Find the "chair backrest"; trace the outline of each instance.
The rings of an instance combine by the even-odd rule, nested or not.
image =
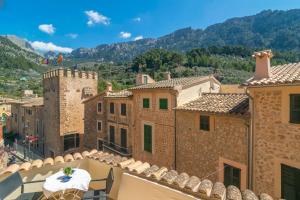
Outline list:
[[[107,177],[106,184],[106,194],[109,194],[111,190],[114,180],[114,178],[113,169],[111,168]]]
[[[0,183],[0,199],[2,200],[8,196],[10,194],[16,190],[21,186],[23,185],[22,179],[19,173],[17,172],[15,173],[14,173],[2,181]]]

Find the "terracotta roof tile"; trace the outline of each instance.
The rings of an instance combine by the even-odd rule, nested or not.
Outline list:
[[[202,96],[197,99],[176,108],[178,110],[185,110],[198,111],[216,113],[239,114],[243,114],[247,112],[249,104],[249,100],[247,95],[245,94],[231,93],[226,94],[220,93],[203,93]]]
[[[130,88],[130,90],[145,89],[150,89],[169,88],[173,88],[177,86],[187,87],[202,81],[212,78],[212,76],[200,76],[196,77],[189,77],[179,78],[175,78],[168,80],[164,80],[153,83],[141,85],[134,87]]]
[[[243,85],[248,86],[258,86],[277,85],[282,85],[287,84],[300,83],[300,62],[298,63],[292,63],[271,67],[271,76],[268,78],[266,78],[258,80],[253,77],[246,81]]]

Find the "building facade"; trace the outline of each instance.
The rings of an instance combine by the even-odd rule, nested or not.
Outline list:
[[[247,189],[248,159],[248,137],[249,125],[248,98],[246,94],[223,94],[219,93],[215,94],[207,93],[197,99],[176,108],[176,169],[179,171],[185,171],[196,175],[202,179],[208,179],[223,182],[225,186],[234,185],[242,190]]]
[[[54,157],[55,155],[68,153],[82,149],[83,145],[84,121],[83,122],[84,114],[84,108],[83,101],[88,98],[97,94],[97,74],[94,72],[85,72],[73,70],[56,69],[48,72],[43,75],[44,101],[44,115],[45,155]]]
[[[256,60],[256,67],[255,76],[249,80],[244,84],[247,88],[250,98],[250,106],[252,125],[251,139],[254,141],[251,150],[251,174],[252,182],[251,187],[257,192],[265,191],[277,199],[281,198],[295,200],[300,198],[300,118],[300,88],[299,81],[300,63],[293,63],[271,67],[270,60],[273,52],[269,51],[256,52],[253,56]]]
[[[148,84],[143,84],[129,89],[133,92],[134,117],[133,115],[134,123],[132,135],[133,135],[133,157],[140,160],[174,169],[175,167],[175,137],[176,121],[174,108],[194,99],[199,97],[204,92],[210,92],[214,93],[219,92],[220,84],[217,80],[210,76],[200,77],[195,77],[171,79],[171,76],[166,76],[166,80]]]

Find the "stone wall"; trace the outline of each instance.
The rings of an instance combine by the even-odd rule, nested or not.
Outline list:
[[[223,182],[223,163],[225,163],[237,167],[242,168],[242,175],[241,188],[245,189],[247,185],[246,183],[247,163],[247,154],[248,148],[247,141],[248,129],[247,125],[248,119],[244,117],[240,117],[231,115],[210,115],[210,131],[204,131],[199,129],[200,112],[176,110],[176,124],[177,146],[176,152],[177,156],[176,161],[176,167],[179,172],[187,172],[195,175],[203,179],[207,178],[213,181],[219,181]]]
[[[86,99],[96,94],[97,92],[97,75],[92,72],[85,72],[57,69],[48,72],[44,74],[43,82],[45,99],[44,105],[45,109],[45,118],[44,122],[45,126],[46,150],[46,155],[50,155],[50,151],[53,151],[55,155],[60,154],[64,154],[63,149],[63,136],[67,134],[78,133],[80,134],[80,148],[84,147],[83,146],[84,120],[83,122],[84,114],[84,106],[82,102]],[[90,95],[85,95],[86,88],[89,88]]]
[[[103,138],[107,135],[106,128],[106,112],[104,98],[103,98],[105,94],[104,92],[103,94],[93,98],[84,102],[84,145],[89,149],[97,149],[97,139],[99,138]],[[102,102],[102,112],[100,113],[97,112],[97,106],[98,102]],[[102,121],[102,130],[100,131],[97,130],[97,121]]]
[[[158,165],[163,166],[174,169],[174,152],[175,150],[174,145],[175,117],[175,113],[173,109],[176,105],[176,92],[171,90],[161,90],[158,89],[154,90],[149,90],[133,91],[134,118],[133,139],[133,158]],[[152,149],[152,153],[145,152],[143,149],[143,124],[148,124],[152,125],[152,141],[153,145]],[[159,110],[159,98],[168,98],[168,110]],[[143,109],[142,104],[143,98],[150,98],[150,109]]]
[[[268,193],[275,198],[281,198],[281,164],[283,164],[300,169],[300,124],[291,124],[289,121],[289,109],[290,111],[289,94],[300,94],[300,86],[284,86],[282,87],[250,88],[250,93],[254,100],[254,189],[255,192],[259,192],[263,191]]]

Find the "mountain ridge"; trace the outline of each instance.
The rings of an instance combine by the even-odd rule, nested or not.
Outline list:
[[[214,24],[204,29],[193,29],[190,27],[179,29],[169,34],[156,38],[147,38],[136,41],[125,42],[110,44],[100,44],[93,48],[79,48],[72,51],[71,57],[75,59],[92,59],[105,61],[122,62],[131,61],[134,57],[154,48],[161,48],[174,51],[183,52],[196,48],[215,46],[222,46],[231,45],[246,46],[252,48],[269,48],[277,50],[300,50],[300,35],[298,34],[300,31],[300,9],[286,10],[288,11],[276,10],[265,10],[257,14],[243,17],[237,17],[225,20],[224,22]]]

